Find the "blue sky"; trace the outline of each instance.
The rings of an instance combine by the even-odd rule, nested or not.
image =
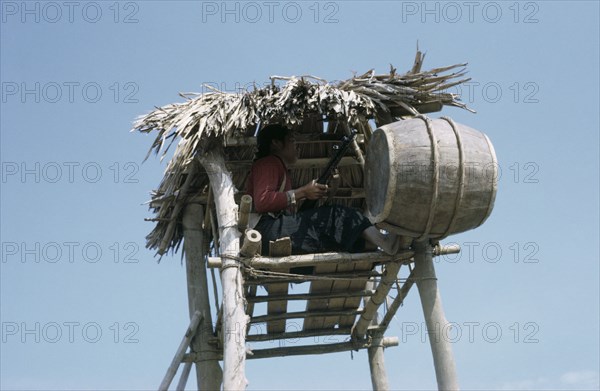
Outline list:
[[[456,325],[452,339],[459,381],[463,389],[599,389],[599,368],[599,5],[598,1],[419,2],[395,1],[301,2],[194,2],[190,1],[86,2],[0,2],[1,154],[1,298],[0,389],[119,389],[144,390],[157,388],[188,324],[185,272],[178,255],[164,257],[159,265],[143,239],[153,226],[142,219],[152,217],[143,204],[158,185],[166,165],[153,158],[141,164],[154,136],[128,133],[133,119],[161,105],[181,101],[177,92],[201,91],[204,82],[232,91],[251,82],[265,83],[270,75],[313,75],[337,81],[374,68],[383,74],[392,63],[400,72],[410,69],[417,44],[426,54],[424,69],[467,61],[472,82],[458,91],[478,114],[452,108],[439,112],[487,134],[495,146],[501,171],[494,213],[481,228],[446,239],[462,246],[461,256],[435,258],[440,289],[447,318]],[[366,352],[251,361],[247,362],[248,389],[371,389]],[[436,384],[428,341],[422,337],[423,318],[416,292],[411,292],[387,334],[400,337],[401,346],[385,350],[388,375],[392,389],[433,389]]]

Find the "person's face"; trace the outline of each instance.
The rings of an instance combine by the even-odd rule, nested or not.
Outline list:
[[[274,151],[273,152],[283,159],[287,166],[297,163],[296,162],[298,158],[297,153],[296,141],[293,134],[288,134],[283,141],[277,140],[273,140]]]

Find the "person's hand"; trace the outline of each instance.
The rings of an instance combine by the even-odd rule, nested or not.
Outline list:
[[[314,180],[303,186],[297,190],[296,195],[297,199],[301,199],[306,198],[306,199],[315,200],[323,198],[327,196],[328,187],[325,185],[317,183],[316,180]]]

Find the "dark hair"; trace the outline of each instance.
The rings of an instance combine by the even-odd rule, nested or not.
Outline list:
[[[257,147],[258,149],[255,156],[255,160],[265,157],[271,154],[270,148],[272,140],[284,141],[285,137],[292,132],[292,130],[280,124],[270,124],[259,130],[257,137]]]

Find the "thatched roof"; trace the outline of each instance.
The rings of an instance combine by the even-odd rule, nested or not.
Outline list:
[[[208,148],[223,147],[226,159],[236,162],[231,168],[236,186],[242,186],[254,152],[251,142],[234,143],[227,140],[253,139],[258,124],[281,122],[309,134],[323,133],[323,123],[337,125],[327,133],[338,133],[337,124],[343,124],[344,129],[354,128],[364,135],[363,141],[368,142],[369,120],[374,120],[377,125],[425,112],[438,111],[445,105],[468,109],[456,95],[448,92],[451,87],[466,82],[466,63],[421,72],[421,66],[424,56],[418,51],[413,68],[405,74],[398,74],[392,66],[388,74],[377,74],[372,70],[333,85],[313,76],[272,77],[268,86],[238,93],[228,93],[215,90],[204,94],[188,93],[180,94],[186,101],[164,106],[136,119],[133,130],[145,133],[156,132],[156,137],[146,157],[153,151],[163,159],[173,143],[177,141],[177,147],[158,189],[152,195],[150,206],[155,214],[156,227],[147,237],[147,248],[158,250],[161,255],[170,249],[176,251],[183,238],[179,222],[182,206],[189,198],[207,194],[208,179],[193,159]],[[327,156],[327,150],[315,145],[307,146],[299,152],[306,157]],[[362,187],[362,172],[355,172],[349,180],[356,187]],[[305,169],[296,175],[296,180],[315,177],[312,169]],[[194,169],[194,177],[187,181],[187,173]],[[362,202],[345,202],[359,206]]]

